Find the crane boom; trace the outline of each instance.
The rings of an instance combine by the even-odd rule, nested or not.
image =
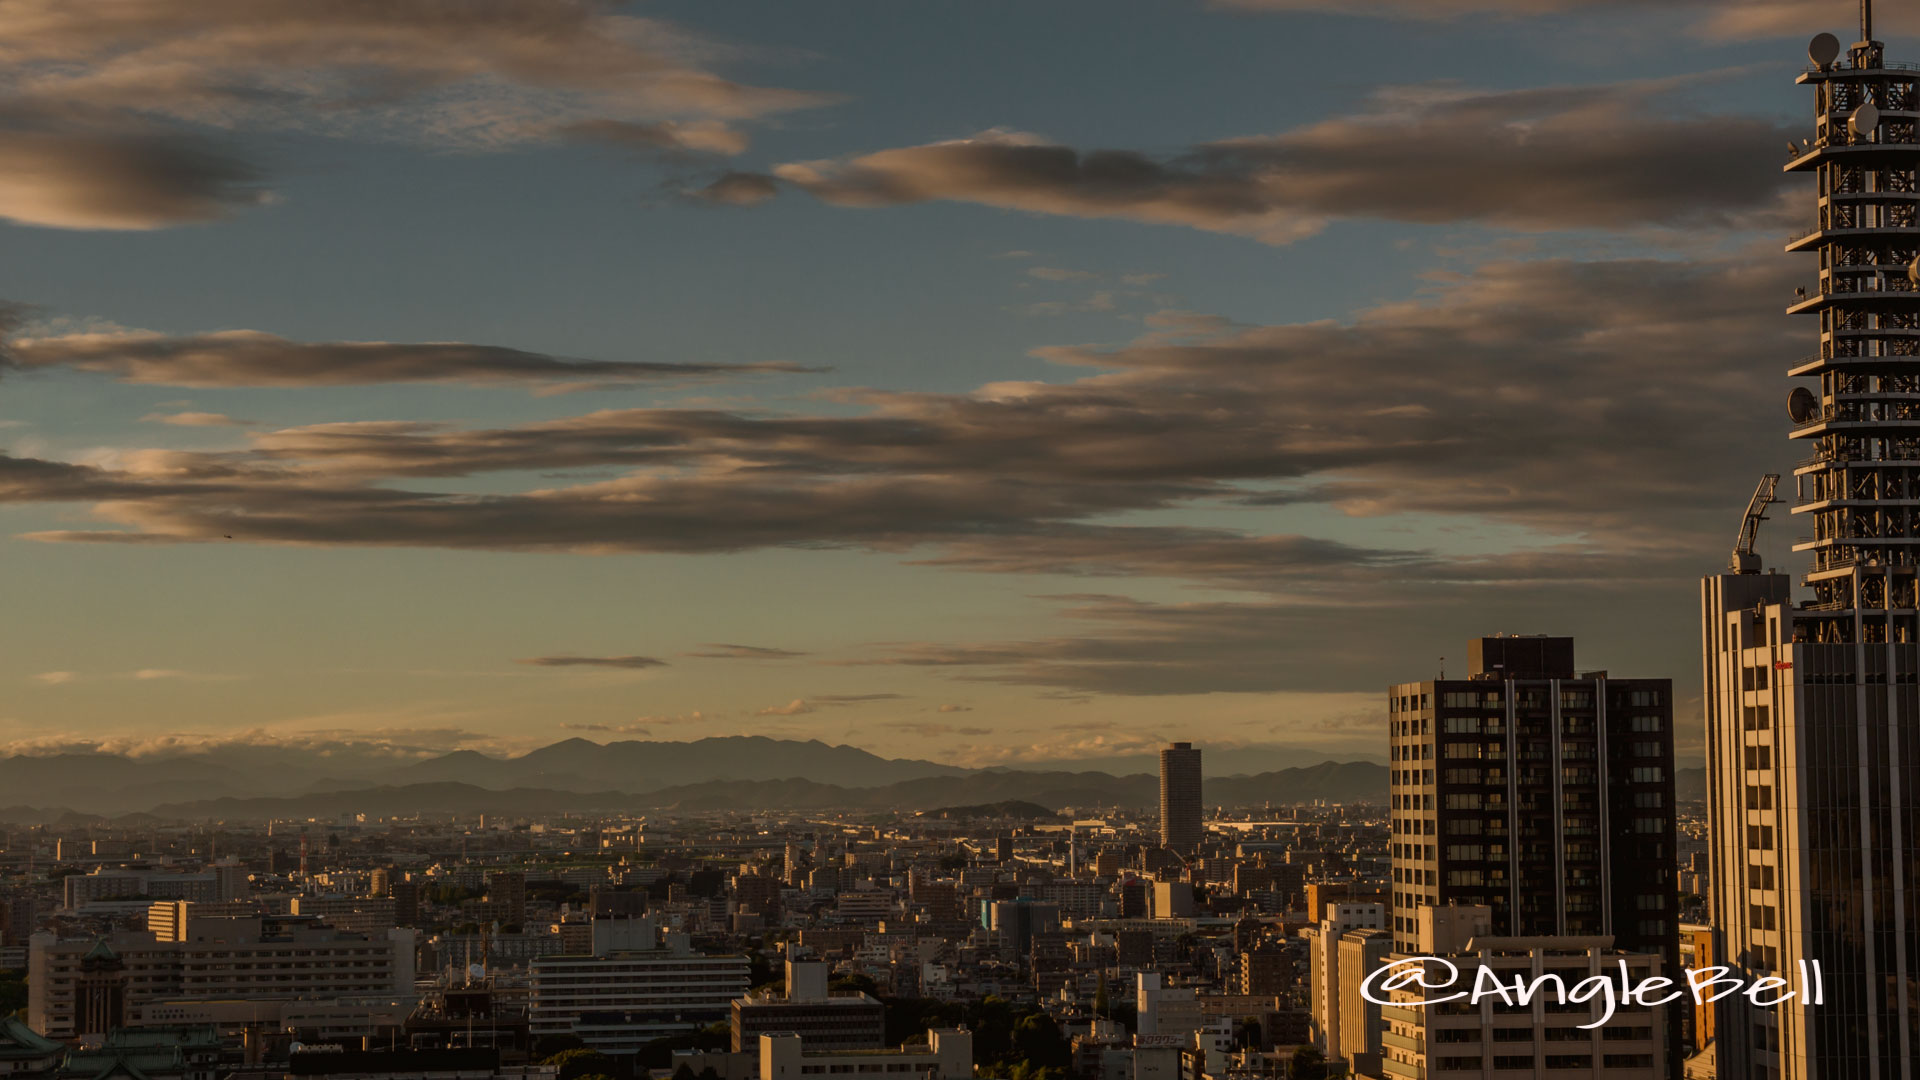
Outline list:
[[[1757,486],[1745,514],[1730,560],[1730,570],[1740,574],[1759,574],[1761,567],[1761,561],[1755,550],[1759,525],[1766,518],[1766,507],[1781,500],[1775,498],[1781,474],[1766,473]]]

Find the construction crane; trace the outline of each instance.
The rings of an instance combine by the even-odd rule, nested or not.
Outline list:
[[[1767,519],[1766,509],[1769,505],[1780,501],[1776,496],[1781,474],[1765,474],[1757,486],[1746,511],[1730,560],[1730,569],[1737,574],[1757,574],[1761,572],[1761,560],[1755,551],[1759,523]]]

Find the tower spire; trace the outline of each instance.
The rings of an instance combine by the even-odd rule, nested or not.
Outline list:
[[[1861,0],[1861,41],[1873,41],[1872,18],[1872,0]]]

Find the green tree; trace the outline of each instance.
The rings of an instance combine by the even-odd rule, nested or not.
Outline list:
[[[562,1051],[547,1058],[543,1063],[556,1068],[556,1080],[585,1080],[589,1077],[609,1072],[614,1065],[610,1058],[599,1051],[583,1047]]]
[[[541,1035],[534,1043],[533,1056],[543,1061],[567,1050],[585,1048],[585,1042],[577,1036],[569,1033]]]
[[[1289,1080],[1326,1080],[1331,1075],[1324,1053],[1310,1045],[1303,1045],[1297,1049],[1289,1063],[1287,1075]]]

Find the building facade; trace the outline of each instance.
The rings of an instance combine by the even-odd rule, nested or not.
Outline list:
[[[350,934],[326,928],[283,928],[270,918],[212,918],[191,920],[186,940],[160,942],[147,933],[119,933],[99,938],[62,941],[50,933],[36,934],[30,944],[28,1024],[35,1030],[58,1040],[100,1035],[126,1024],[144,1005],[161,1000],[327,998],[414,993],[415,932],[401,928],[378,935]]]
[[[1549,990],[1523,1000],[1516,994],[1511,1002],[1496,994],[1417,1007],[1392,1003],[1380,1006],[1385,1028],[1379,1075],[1394,1080],[1469,1080],[1537,1078],[1575,1080],[1658,1080],[1669,1075],[1666,1007],[1620,1002],[1611,1020],[1595,1025],[1605,1014],[1602,999],[1571,1001]],[[1616,951],[1606,935],[1514,937],[1489,934],[1493,911],[1484,905],[1421,909],[1417,920],[1415,956],[1440,959],[1457,969],[1451,976],[1432,959],[1426,977],[1433,985],[1473,986],[1484,968],[1505,985],[1557,975],[1565,988],[1595,977],[1618,980],[1623,965],[1636,985],[1670,970],[1659,955]],[[1390,992],[1392,1001],[1415,1000],[1433,992],[1411,987]]]
[[[786,985],[784,994],[754,994],[735,999],[731,1007],[731,1044],[736,1054],[757,1048],[761,1034],[788,1033],[798,1035],[808,1050],[876,1050],[885,1046],[885,1008],[879,1000],[861,991],[833,991],[829,989],[829,964],[823,961],[797,961],[790,959],[785,964]]]
[[[1162,847],[1188,852],[1197,848],[1204,836],[1201,751],[1186,742],[1175,742],[1160,750],[1160,833]]]
[[[1678,956],[1671,680],[1613,679],[1604,672],[1576,673],[1570,637],[1492,637],[1471,642],[1469,678],[1401,684],[1390,689],[1392,930],[1398,952],[1414,949],[1421,907],[1477,903],[1490,908],[1494,933],[1507,936],[1606,935],[1627,952],[1658,952],[1675,968]]]
[[[688,949],[683,936],[670,935],[664,943],[657,940],[650,919],[617,920],[621,933],[602,928],[607,921],[595,920],[595,949],[592,955],[552,955],[536,957],[530,963],[530,1031],[534,1037],[571,1034],[581,1038],[588,1047],[610,1054],[632,1054],[653,1039],[694,1031],[709,1024],[730,1020],[733,1001],[745,995],[751,982],[748,958],[738,955],[704,955]]]
[[[1815,177],[1817,220],[1787,250],[1819,254],[1818,286],[1788,310],[1819,318],[1819,351],[1790,368],[1789,376],[1818,380],[1791,393],[1792,435],[1809,454],[1795,468],[1795,515],[1802,515],[1809,599],[1797,602],[1789,575],[1762,571],[1751,540],[1772,489],[1758,491],[1727,572],[1703,580],[1703,641],[1712,854],[1710,877],[1714,959],[1751,978],[1776,975],[1801,983],[1817,961],[1825,998],[1758,1009],[1736,994],[1718,1002],[1712,1028],[1720,1075],[1827,1080],[1909,1080],[1920,1075],[1920,736],[1920,586],[1920,297],[1911,268],[1920,245],[1919,141],[1920,74],[1885,59],[1868,17],[1859,42],[1844,52],[1832,34],[1815,38],[1801,82],[1815,93],[1814,137],[1795,146],[1785,170]]]

